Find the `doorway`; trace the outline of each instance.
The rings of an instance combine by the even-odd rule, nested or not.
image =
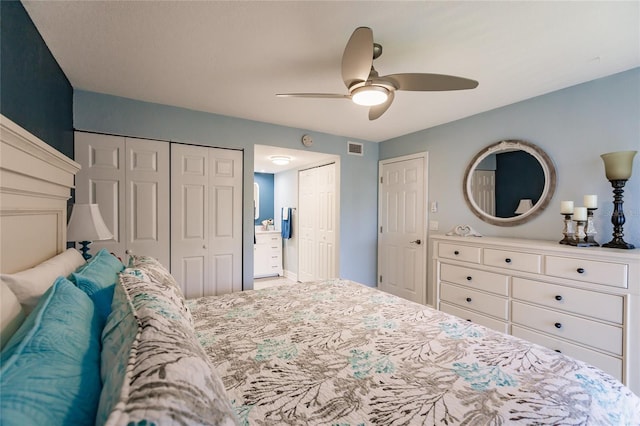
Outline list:
[[[282,208],[291,208],[291,237],[282,239],[282,267],[284,277],[294,281],[300,281],[299,277],[300,241],[300,230],[299,226],[303,218],[300,211],[299,190],[299,171],[332,163],[336,165],[335,193],[337,194],[335,221],[335,229],[339,229],[339,179],[340,159],[339,155],[326,154],[304,150],[299,150],[262,145],[254,145],[254,173],[273,174],[273,196],[264,196],[272,206],[275,231],[281,231],[282,221]],[[336,232],[335,254],[332,259],[336,271],[339,271],[339,233]],[[270,159],[275,156],[289,158],[289,165],[274,165]],[[259,200],[260,208],[264,200],[260,196]],[[260,223],[255,223],[256,226],[260,227]]]
[[[427,197],[428,155],[427,152],[385,160],[379,162],[379,199],[378,278],[378,287],[384,291],[426,305],[427,249],[427,233],[425,224],[428,223],[426,204]]]

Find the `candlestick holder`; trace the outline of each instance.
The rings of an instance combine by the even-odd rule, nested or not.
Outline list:
[[[594,212],[598,208],[587,208],[587,221],[585,230],[586,238],[585,242],[590,246],[600,246],[595,240],[595,236],[597,232],[595,228],[593,216],[594,216]]]
[[[573,215],[569,214],[561,213],[564,217],[562,234],[563,232],[563,239],[559,241],[559,244],[567,245],[571,245],[573,237],[573,223],[571,219]]]
[[[623,240],[623,226],[626,222],[623,209],[623,189],[626,183],[627,179],[618,179],[610,181],[614,189],[613,191],[614,195],[614,209],[612,214],[611,221],[614,226],[613,235],[612,233],[613,238],[610,242],[603,244],[603,247],[625,249],[635,249],[634,245]]]
[[[570,245],[580,247],[587,247],[588,245],[586,239],[585,226],[587,222],[586,220],[575,220],[576,227],[575,228],[576,230],[572,239]]]

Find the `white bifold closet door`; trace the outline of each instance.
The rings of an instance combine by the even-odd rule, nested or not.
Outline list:
[[[242,290],[242,165],[243,157],[241,151],[177,144],[171,144],[171,192],[172,196],[171,209],[171,271],[181,286],[185,297],[190,298],[234,292]]]
[[[299,264],[298,281],[303,282],[335,278],[337,277],[336,253],[336,165],[335,163],[299,171],[299,210],[298,214],[299,222]]]
[[[75,160],[83,166],[76,176],[76,188],[75,197],[76,203],[97,203],[106,224],[114,236],[112,241],[94,241],[90,247],[90,253],[95,254],[100,248],[105,248],[126,262],[127,253],[143,254],[157,258],[163,265],[169,265],[169,143],[165,142],[109,135],[75,132]]]

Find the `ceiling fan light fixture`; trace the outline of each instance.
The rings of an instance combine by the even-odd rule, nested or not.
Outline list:
[[[351,93],[353,102],[359,105],[366,106],[372,106],[379,105],[383,103],[388,100],[389,93],[388,89],[380,86],[369,85],[357,88]]]
[[[278,155],[277,156],[273,156],[269,157],[269,158],[273,164],[278,165],[286,165],[290,163],[291,159],[291,157]]]

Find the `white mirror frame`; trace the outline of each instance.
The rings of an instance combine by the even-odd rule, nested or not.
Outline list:
[[[485,222],[499,226],[513,226],[525,223],[537,216],[544,210],[549,203],[554,193],[556,185],[556,171],[553,163],[551,159],[542,149],[531,143],[519,140],[504,140],[486,147],[473,158],[467,168],[463,181],[463,192],[466,203],[474,214]],[[494,216],[488,214],[480,208],[473,198],[471,185],[472,181],[472,173],[483,160],[490,155],[502,152],[519,151],[517,150],[526,152],[534,157],[538,162],[543,170],[545,181],[543,191],[538,201],[530,210],[523,214],[514,217],[506,218],[502,218]]]

